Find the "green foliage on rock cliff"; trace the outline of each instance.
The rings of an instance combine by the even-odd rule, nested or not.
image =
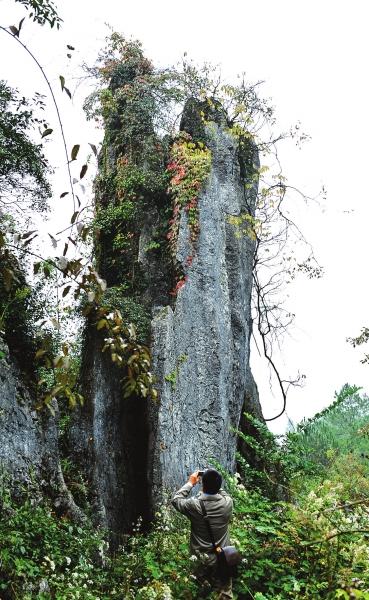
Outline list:
[[[33,378],[35,367],[34,357],[37,349],[34,333],[33,323],[41,316],[42,310],[38,302],[36,290],[27,283],[25,276],[14,256],[8,254],[3,257],[0,272],[0,335],[6,342],[11,352],[12,359],[14,359],[29,383]]]
[[[138,260],[140,235],[148,214],[156,224],[155,248],[166,272],[166,286],[167,302],[178,292],[177,285],[186,282],[184,271],[191,266],[192,256],[188,257],[188,265],[178,265],[176,255],[177,236],[181,214],[186,213],[190,238],[194,246],[199,232],[198,197],[210,171],[211,155],[205,144],[205,128],[212,120],[224,122],[232,131],[239,132],[240,156],[254,157],[254,136],[251,132],[254,115],[271,118],[271,109],[259,99],[254,89],[243,82],[238,86],[222,85],[217,81],[218,73],[207,65],[201,70],[185,60],[180,66],[158,69],[144,56],[141,43],[134,40],[128,40],[117,33],[112,33],[94,68],[88,70],[100,80],[100,87],[86,100],[85,107],[89,117],[101,121],[105,129],[105,136],[99,162],[99,173],[95,183],[97,200],[94,227],[99,268],[109,286],[130,283],[130,296],[136,292],[143,293],[152,282]],[[181,117],[183,129],[189,126],[194,136],[178,132]],[[247,171],[254,168],[252,160]],[[253,152],[246,152],[252,146]]]
[[[151,323],[150,315],[147,309],[138,298],[127,296],[127,290],[122,286],[112,286],[105,291],[101,304],[109,310],[119,309],[124,321],[125,322],[134,324],[137,334],[137,339],[139,343],[147,343],[150,335]]]

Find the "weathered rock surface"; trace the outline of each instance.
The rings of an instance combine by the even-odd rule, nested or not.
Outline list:
[[[149,494],[147,483],[147,421],[146,417],[147,403],[141,398],[123,399],[120,380],[121,374],[113,365],[108,355],[101,352],[102,338],[92,326],[86,333],[84,359],[84,392],[86,399],[84,406],[77,409],[70,435],[72,451],[79,465],[86,472],[95,510],[93,516],[97,523],[117,533],[131,529],[133,523],[139,515],[148,518]]]
[[[177,251],[177,258],[187,276],[187,281],[178,293],[174,309],[169,306],[157,307],[153,322],[152,348],[155,373],[158,379],[160,402],[157,414],[153,414],[154,428],[151,443],[153,496],[159,497],[164,489],[172,490],[181,485],[195,468],[203,468],[216,461],[231,472],[235,467],[235,456],[237,437],[231,430],[238,427],[243,407],[249,412],[259,416],[260,410],[256,389],[249,366],[251,323],[251,299],[254,241],[236,226],[229,223],[229,217],[248,213],[254,215],[256,188],[246,189],[241,171],[243,167],[238,141],[228,130],[222,118],[205,126],[206,142],[212,153],[212,167],[209,179],[199,198],[199,217],[200,231],[194,252],[190,239],[186,213],[182,212]],[[193,255],[192,266],[186,267],[186,257]],[[184,121],[191,133],[191,120],[185,117]],[[253,150],[253,163],[258,163],[257,153]]]
[[[24,483],[30,482],[31,475],[36,480],[40,479],[44,449],[42,443],[42,435],[39,417],[34,409],[30,394],[22,379],[21,373],[9,356],[9,351],[5,342],[0,337],[0,468],[17,481]]]
[[[196,138],[195,123],[212,153],[212,167],[210,176],[199,198],[199,219],[200,231],[196,247],[192,247],[185,211],[181,217],[177,251],[177,259],[188,278],[175,299],[169,294],[171,275],[165,272],[167,267],[145,249],[160,218],[155,206],[149,203],[143,219],[136,261],[145,274],[147,284],[140,298],[152,313],[151,347],[159,397],[158,403],[135,397],[123,399],[120,381],[122,374],[101,351],[103,343],[101,335],[92,324],[86,330],[83,365],[83,386],[85,405],[77,411],[71,433],[72,448],[77,461],[85,469],[95,503],[97,521],[117,533],[128,530],[139,515],[149,518],[153,508],[166,490],[170,491],[182,484],[193,469],[205,467],[215,460],[227,469],[234,470],[237,437],[230,428],[238,427],[243,407],[253,414],[260,415],[257,391],[249,366],[249,345],[251,330],[250,300],[251,296],[254,241],[229,222],[230,217],[254,213],[256,186],[246,190],[245,174],[258,159],[255,149],[249,146],[246,158],[240,149],[239,141],[229,130],[221,111],[214,112],[213,119],[204,129],[197,106],[191,102],[183,120],[183,128]],[[106,256],[108,239],[101,244],[100,256]],[[109,153],[110,169],[114,167],[115,156]],[[108,286],[116,284],[111,272]],[[120,259],[117,255],[114,269],[116,274]],[[192,266],[187,266],[189,256],[193,256]],[[110,199],[105,197],[100,202],[107,204]],[[105,277],[103,259],[101,276]]]
[[[30,382],[25,382],[23,374],[18,367],[15,359],[10,355],[8,345],[0,338],[0,476],[5,478],[5,484],[10,487],[15,495],[20,495],[27,487],[32,490],[34,494],[46,493],[53,501],[55,508],[61,513],[67,513],[75,522],[82,522],[86,517],[75,503],[73,498],[65,483],[60,461],[58,420],[59,414],[58,406],[56,400],[52,404],[50,413],[45,407],[44,412],[36,412],[35,407],[35,402],[30,391]]]

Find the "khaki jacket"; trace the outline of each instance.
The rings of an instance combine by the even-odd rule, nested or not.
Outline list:
[[[216,544],[222,547],[230,545],[229,534],[229,522],[231,518],[233,507],[233,502],[230,496],[222,489],[216,494],[209,495],[201,492],[196,496],[188,497],[192,489],[192,485],[189,481],[179,490],[174,495],[172,499],[172,504],[176,510],[188,517],[191,522],[191,529],[190,548],[195,554],[204,553],[209,554],[213,552],[213,548],[206,523],[203,516],[201,507],[200,500],[204,500],[212,531]]]

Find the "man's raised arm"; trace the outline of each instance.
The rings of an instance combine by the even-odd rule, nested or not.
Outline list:
[[[190,511],[190,507],[193,501],[192,498],[188,498],[189,495],[193,487],[197,484],[199,480],[198,471],[197,471],[190,475],[188,482],[181,487],[174,495],[171,502],[175,509],[181,513],[185,515],[189,515]]]

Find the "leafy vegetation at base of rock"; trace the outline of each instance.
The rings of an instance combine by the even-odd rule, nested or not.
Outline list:
[[[335,404],[321,415],[290,433],[277,443],[261,422],[258,443],[254,447],[272,467],[269,471],[256,473],[245,459],[238,475],[232,476],[225,474],[226,484],[235,501],[235,514],[231,527],[231,538],[241,551],[243,559],[234,587],[235,597],[241,600],[293,600],[369,598],[369,554],[367,541],[369,534],[369,460],[362,456],[363,421],[368,419],[367,398],[360,395],[354,386],[345,386],[337,398]],[[164,504],[157,513],[151,530],[144,532],[138,522],[130,535],[125,536],[119,549],[113,555],[107,551],[106,532],[96,530],[90,525],[78,528],[65,518],[60,519],[47,502],[41,502],[28,495],[21,502],[12,500],[3,483],[1,491],[0,544],[0,593],[11,599],[39,599],[64,598],[92,600],[124,599],[129,600],[190,600],[210,598],[210,590],[205,587],[201,562],[198,557],[190,555],[188,547],[189,529],[187,520],[173,511],[169,504]],[[330,451],[331,434],[340,422],[350,424],[351,452],[346,440]],[[273,472],[278,464],[285,477],[282,493],[286,497],[275,500],[275,484]],[[351,403],[362,408],[347,419]],[[311,455],[325,458],[320,462],[312,462]]]
[[[97,532],[91,525],[83,528],[74,525],[67,520],[58,518],[50,505],[46,501],[40,502],[30,496],[19,503],[13,501],[2,484],[0,494],[1,513],[0,522],[0,597],[28,600],[36,598],[45,599],[53,597],[85,598],[90,600],[98,598],[101,588],[99,582],[103,569],[97,565],[97,558],[104,555],[106,548],[101,532]]]

